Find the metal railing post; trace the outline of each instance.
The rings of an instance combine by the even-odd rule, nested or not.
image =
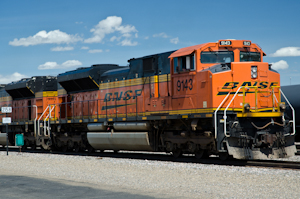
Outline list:
[[[215,127],[215,138],[217,138],[217,113],[218,111],[226,100],[230,94],[232,92],[229,91],[227,95],[220,104],[214,113],[214,117]]]
[[[224,121],[224,134],[227,138],[228,137],[226,133],[226,127],[227,129],[226,124],[227,120],[226,122],[227,119],[226,112],[228,108],[238,93],[239,91],[242,87],[239,87],[239,88],[236,92],[231,100],[224,111],[224,117],[223,115]]]
[[[106,102],[106,121],[108,119],[107,110],[107,99]]]
[[[281,89],[278,90],[280,90],[282,95],[285,99],[291,108],[292,109],[293,121],[293,133],[290,135],[295,135],[296,131],[295,126],[295,111],[293,107],[288,100]]]

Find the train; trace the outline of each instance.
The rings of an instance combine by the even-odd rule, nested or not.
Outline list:
[[[54,76],[36,76],[0,86],[0,107],[12,107],[12,113],[1,113],[0,119],[10,117],[11,121],[7,124],[0,123],[0,145],[5,146],[7,136],[10,145],[15,145],[15,134],[24,134],[24,148],[33,149],[40,147],[45,150],[78,151],[111,150],[117,152],[121,150],[163,152],[170,153],[176,158],[184,154],[193,154],[197,159],[217,154],[223,161],[229,158],[242,159],[262,159],[285,158],[294,156],[296,151],[295,142],[295,111],[290,118],[286,116],[286,109],[292,106],[282,91],[280,85],[280,74],[268,63],[262,61],[265,55],[260,46],[248,40],[219,40],[219,41],[190,46],[176,50],[129,59],[127,67],[114,64],[96,64],[89,67],[83,67]]]

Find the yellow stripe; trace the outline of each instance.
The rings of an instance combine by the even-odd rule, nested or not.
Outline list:
[[[46,91],[42,92],[37,92],[35,95],[35,97],[39,98],[42,97],[55,97],[59,94],[58,93],[57,91]]]
[[[97,86],[99,89],[99,86],[91,77],[90,75],[89,77]]]
[[[33,94],[35,93],[28,87],[26,88],[29,89],[32,93]]]
[[[11,96],[5,96],[7,97],[2,97],[0,98],[0,102],[3,102],[12,101],[12,100]]]
[[[167,82],[167,80],[170,81],[170,78],[167,78],[167,74],[163,74],[165,75],[153,76],[140,78],[124,80],[117,81],[111,82],[101,83],[100,86],[100,90],[108,89],[117,88],[128,86],[134,86],[146,84],[153,83],[158,83],[158,79],[159,79],[159,83]],[[150,78],[150,82],[149,80]]]
[[[280,117],[284,114],[280,112],[257,112],[255,113],[237,113],[237,117]]]

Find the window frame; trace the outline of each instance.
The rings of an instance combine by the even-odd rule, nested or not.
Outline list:
[[[180,73],[194,71],[196,70],[196,65],[195,52],[194,52],[191,54],[187,55],[178,57],[174,57],[173,60],[173,72],[176,73]]]

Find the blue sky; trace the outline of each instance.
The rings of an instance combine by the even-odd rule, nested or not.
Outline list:
[[[81,67],[87,67],[93,64],[113,63],[127,66],[128,59],[177,49],[193,45],[209,42],[214,42],[221,39],[241,39],[250,40],[262,47],[267,56],[263,60],[272,64],[281,73],[281,85],[300,84],[300,18],[299,14],[300,1],[296,0],[292,1],[267,1],[254,0],[250,1],[230,0],[226,1],[176,0],[153,0],[149,1],[135,0],[53,0],[49,1],[43,0],[0,0],[0,83],[8,83],[25,77],[49,75],[55,75]]]

